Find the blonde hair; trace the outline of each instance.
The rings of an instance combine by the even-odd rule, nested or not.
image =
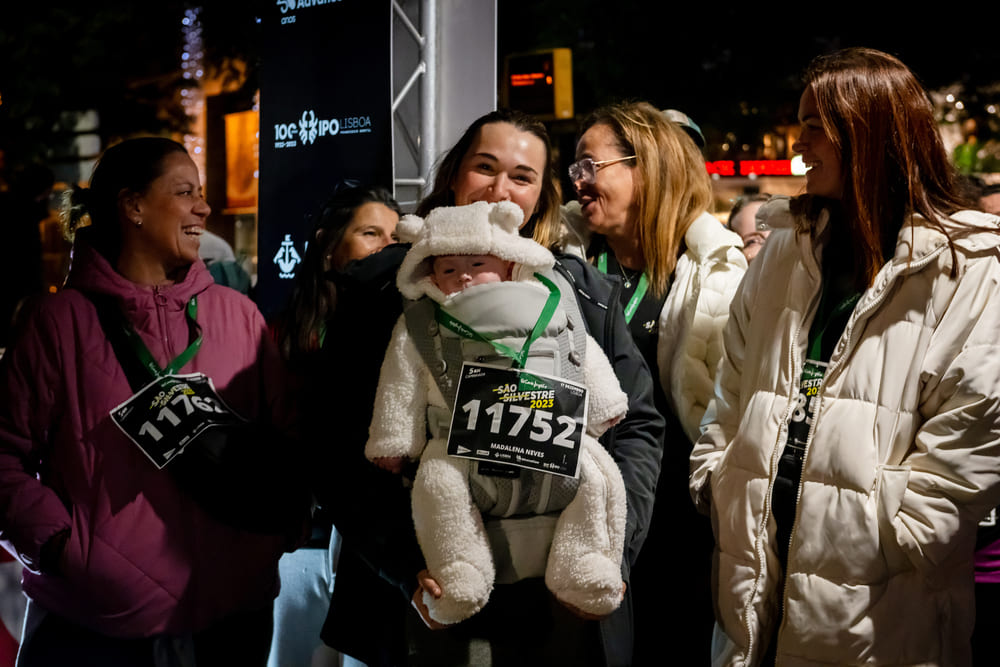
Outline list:
[[[665,294],[682,248],[684,236],[694,220],[711,206],[712,198],[711,183],[701,152],[687,133],[647,102],[626,102],[603,107],[593,112],[583,123],[581,134],[596,125],[605,125],[611,129],[616,138],[623,156],[636,155],[635,166],[637,177],[633,196],[639,210],[636,230],[646,266],[646,271],[652,292],[659,297]]]

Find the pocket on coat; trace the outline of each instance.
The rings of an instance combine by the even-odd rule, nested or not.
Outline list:
[[[911,471],[908,466],[890,465],[880,465],[877,470],[876,482],[874,491],[881,547],[890,574],[897,573],[911,567],[906,555],[898,544],[894,521],[901,507]]]

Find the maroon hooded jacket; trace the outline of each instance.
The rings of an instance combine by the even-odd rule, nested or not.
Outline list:
[[[182,281],[168,287],[140,287],[117,273],[100,253],[78,240],[66,290],[45,298],[26,320],[25,329],[0,366],[0,543],[26,564],[23,587],[29,598],[45,609],[110,636],[134,637],[199,631],[232,613],[268,606],[278,590],[277,561],[286,544],[284,538],[249,534],[215,521],[179,488],[167,470],[158,470],[112,421],[108,413],[133,393],[101,326],[94,304],[83,292],[112,296],[161,367],[183,351],[190,341],[185,309],[190,296],[196,295],[203,340],[200,350],[179,373],[201,372],[212,378],[221,398],[247,420],[281,413],[275,403],[283,388],[282,366],[255,304],[234,290],[216,285],[201,261],[191,266]],[[57,573],[39,571],[40,550],[47,540],[64,529],[71,530]]]

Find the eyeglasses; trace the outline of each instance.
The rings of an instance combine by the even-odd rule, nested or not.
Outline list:
[[[630,156],[600,161],[595,162],[589,157],[581,159],[569,166],[568,170],[569,176],[572,182],[581,181],[586,184],[593,184],[596,180],[596,174],[600,169],[613,164],[637,158],[636,154]]]

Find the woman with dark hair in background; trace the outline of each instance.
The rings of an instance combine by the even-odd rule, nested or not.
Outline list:
[[[0,372],[0,539],[25,565],[23,584],[29,601],[18,665],[68,664],[134,667],[153,664],[264,665],[270,640],[273,599],[278,589],[277,560],[284,549],[294,546],[289,535],[253,533],[216,518],[171,472],[197,446],[198,434],[174,460],[156,446],[195,429],[188,418],[205,412],[249,419],[264,429],[279,414],[278,388],[284,384],[279,355],[254,304],[235,291],[215,285],[197,253],[210,209],[202,197],[197,169],[182,146],[165,138],[140,138],[114,145],[101,156],[88,187],[73,190],[66,214],[68,236],[74,240],[72,265],[64,291],[44,298],[26,318],[23,331],[5,355]],[[129,404],[149,420],[140,426],[122,417],[119,406],[153,376],[183,390],[155,417],[148,397]]]
[[[349,539],[341,557],[341,539],[332,520],[338,508],[347,515],[351,507],[334,508],[327,494],[329,469],[338,466],[346,453],[327,450],[346,449],[346,435],[331,414],[355,416],[344,410],[344,401],[371,379],[362,374],[376,372],[381,350],[363,349],[341,338],[345,327],[339,326],[338,317],[364,317],[378,328],[378,320],[398,312],[398,307],[379,308],[378,288],[371,302],[359,301],[343,273],[349,264],[376,254],[394,241],[400,210],[390,193],[382,187],[341,187],[324,205],[316,221],[289,303],[274,327],[279,347],[294,374],[307,446],[311,452],[310,463],[320,504],[314,512],[311,538],[302,548],[281,558],[282,589],[275,603],[275,630],[269,662],[272,667],[344,664],[319,638],[335,587],[357,585],[356,578],[366,574],[356,563]]]
[[[1000,273],[997,219],[965,209],[937,129],[932,104],[910,70],[895,57],[858,47],[817,58],[808,70],[799,108],[801,133],[794,147],[808,166],[806,194],[795,199],[775,198],[759,214],[773,231],[734,299],[717,390],[692,458],[691,493],[701,508],[711,511],[717,542],[717,628],[712,646],[714,664],[892,664],[969,665],[973,621],[972,560],[977,521],[1000,500]]]

